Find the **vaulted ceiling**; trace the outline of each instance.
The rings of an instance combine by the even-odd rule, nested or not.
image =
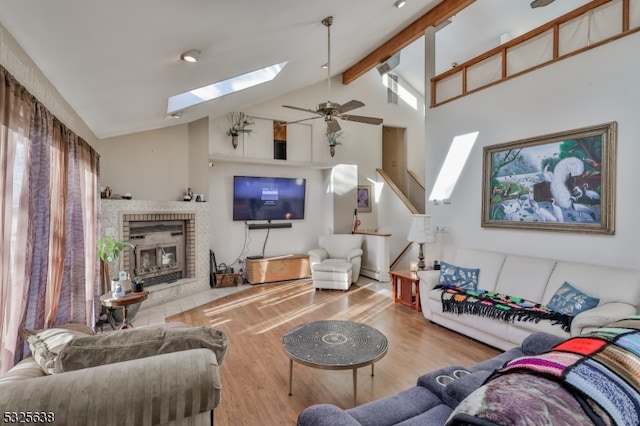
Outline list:
[[[333,15],[331,57],[333,75],[338,75],[356,64],[419,18],[443,2],[462,2],[458,0],[408,0],[403,8],[395,9],[393,0],[325,0],[318,2],[287,0],[134,0],[93,1],[79,0],[2,0],[0,21],[95,134],[101,138],[164,127],[205,117],[223,115],[326,79],[327,45],[326,29],[320,21],[327,16]],[[588,2],[588,0],[561,0],[541,8],[531,9],[529,0],[480,0],[453,16],[453,22],[438,32],[436,43],[436,69],[440,72],[498,45],[501,33],[517,36]],[[271,82],[187,109],[180,120],[167,119],[167,100],[170,96],[283,61],[289,61],[282,73]],[[400,64],[394,71],[417,90],[424,91],[424,50],[422,38],[403,48]],[[202,52],[197,64],[181,62],[180,53],[196,48]]]

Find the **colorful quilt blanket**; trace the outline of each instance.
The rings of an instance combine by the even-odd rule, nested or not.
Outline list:
[[[492,375],[482,387],[475,391],[456,408],[446,423],[450,426],[463,424],[480,425],[511,425],[542,424],[565,425],[579,424],[640,426],[640,316],[636,315],[614,323],[581,336],[568,339],[544,354],[514,359]],[[534,405],[523,402],[536,400]]]
[[[542,319],[550,320],[554,324],[559,324],[564,331],[570,332],[572,316],[556,312],[543,305],[517,297],[483,290],[468,290],[458,287],[439,286],[434,287],[443,289],[441,297],[443,312],[462,314],[470,314],[511,321],[531,321],[538,322]]]

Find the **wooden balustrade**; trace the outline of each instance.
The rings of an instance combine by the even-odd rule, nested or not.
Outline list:
[[[638,1],[626,0],[595,0],[552,21],[484,53],[432,78],[431,83],[431,96],[430,105],[434,107],[486,88],[602,45],[628,35],[640,31],[640,22],[632,22],[633,15],[636,21],[639,14],[637,10],[632,11],[632,7],[640,7]],[[564,39],[571,36],[562,30],[582,19],[597,19],[612,11],[620,16],[619,27],[611,29],[611,33],[600,39],[592,40],[589,36],[582,45]],[[545,38],[552,38],[552,44],[548,57],[541,55],[536,61],[535,57],[527,67],[519,69],[514,65],[510,71],[509,55],[517,50],[537,41],[543,43]],[[500,71],[498,76],[481,75],[482,71],[489,72],[496,67],[498,60]],[[470,81],[483,79],[487,80],[472,86]]]

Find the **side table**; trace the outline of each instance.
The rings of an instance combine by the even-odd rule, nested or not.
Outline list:
[[[419,278],[416,272],[408,270],[390,271],[392,289],[393,301],[410,307],[417,311],[421,311],[419,288]]]
[[[132,328],[132,324],[127,324],[127,316],[128,306],[142,302],[147,299],[149,292],[145,290],[141,292],[136,292],[126,293],[124,296],[116,298],[110,293],[103,294],[100,298],[101,304],[108,309],[107,317],[109,323],[113,329],[116,329],[116,322],[113,316],[113,311],[117,308],[123,308],[122,320],[123,319],[120,329]]]

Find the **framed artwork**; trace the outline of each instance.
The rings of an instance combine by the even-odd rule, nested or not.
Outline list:
[[[614,234],[616,155],[616,121],[604,124],[491,146],[483,147],[482,227],[589,233]]]
[[[357,188],[357,213],[364,212],[372,212],[371,199],[371,185],[359,185]]]

